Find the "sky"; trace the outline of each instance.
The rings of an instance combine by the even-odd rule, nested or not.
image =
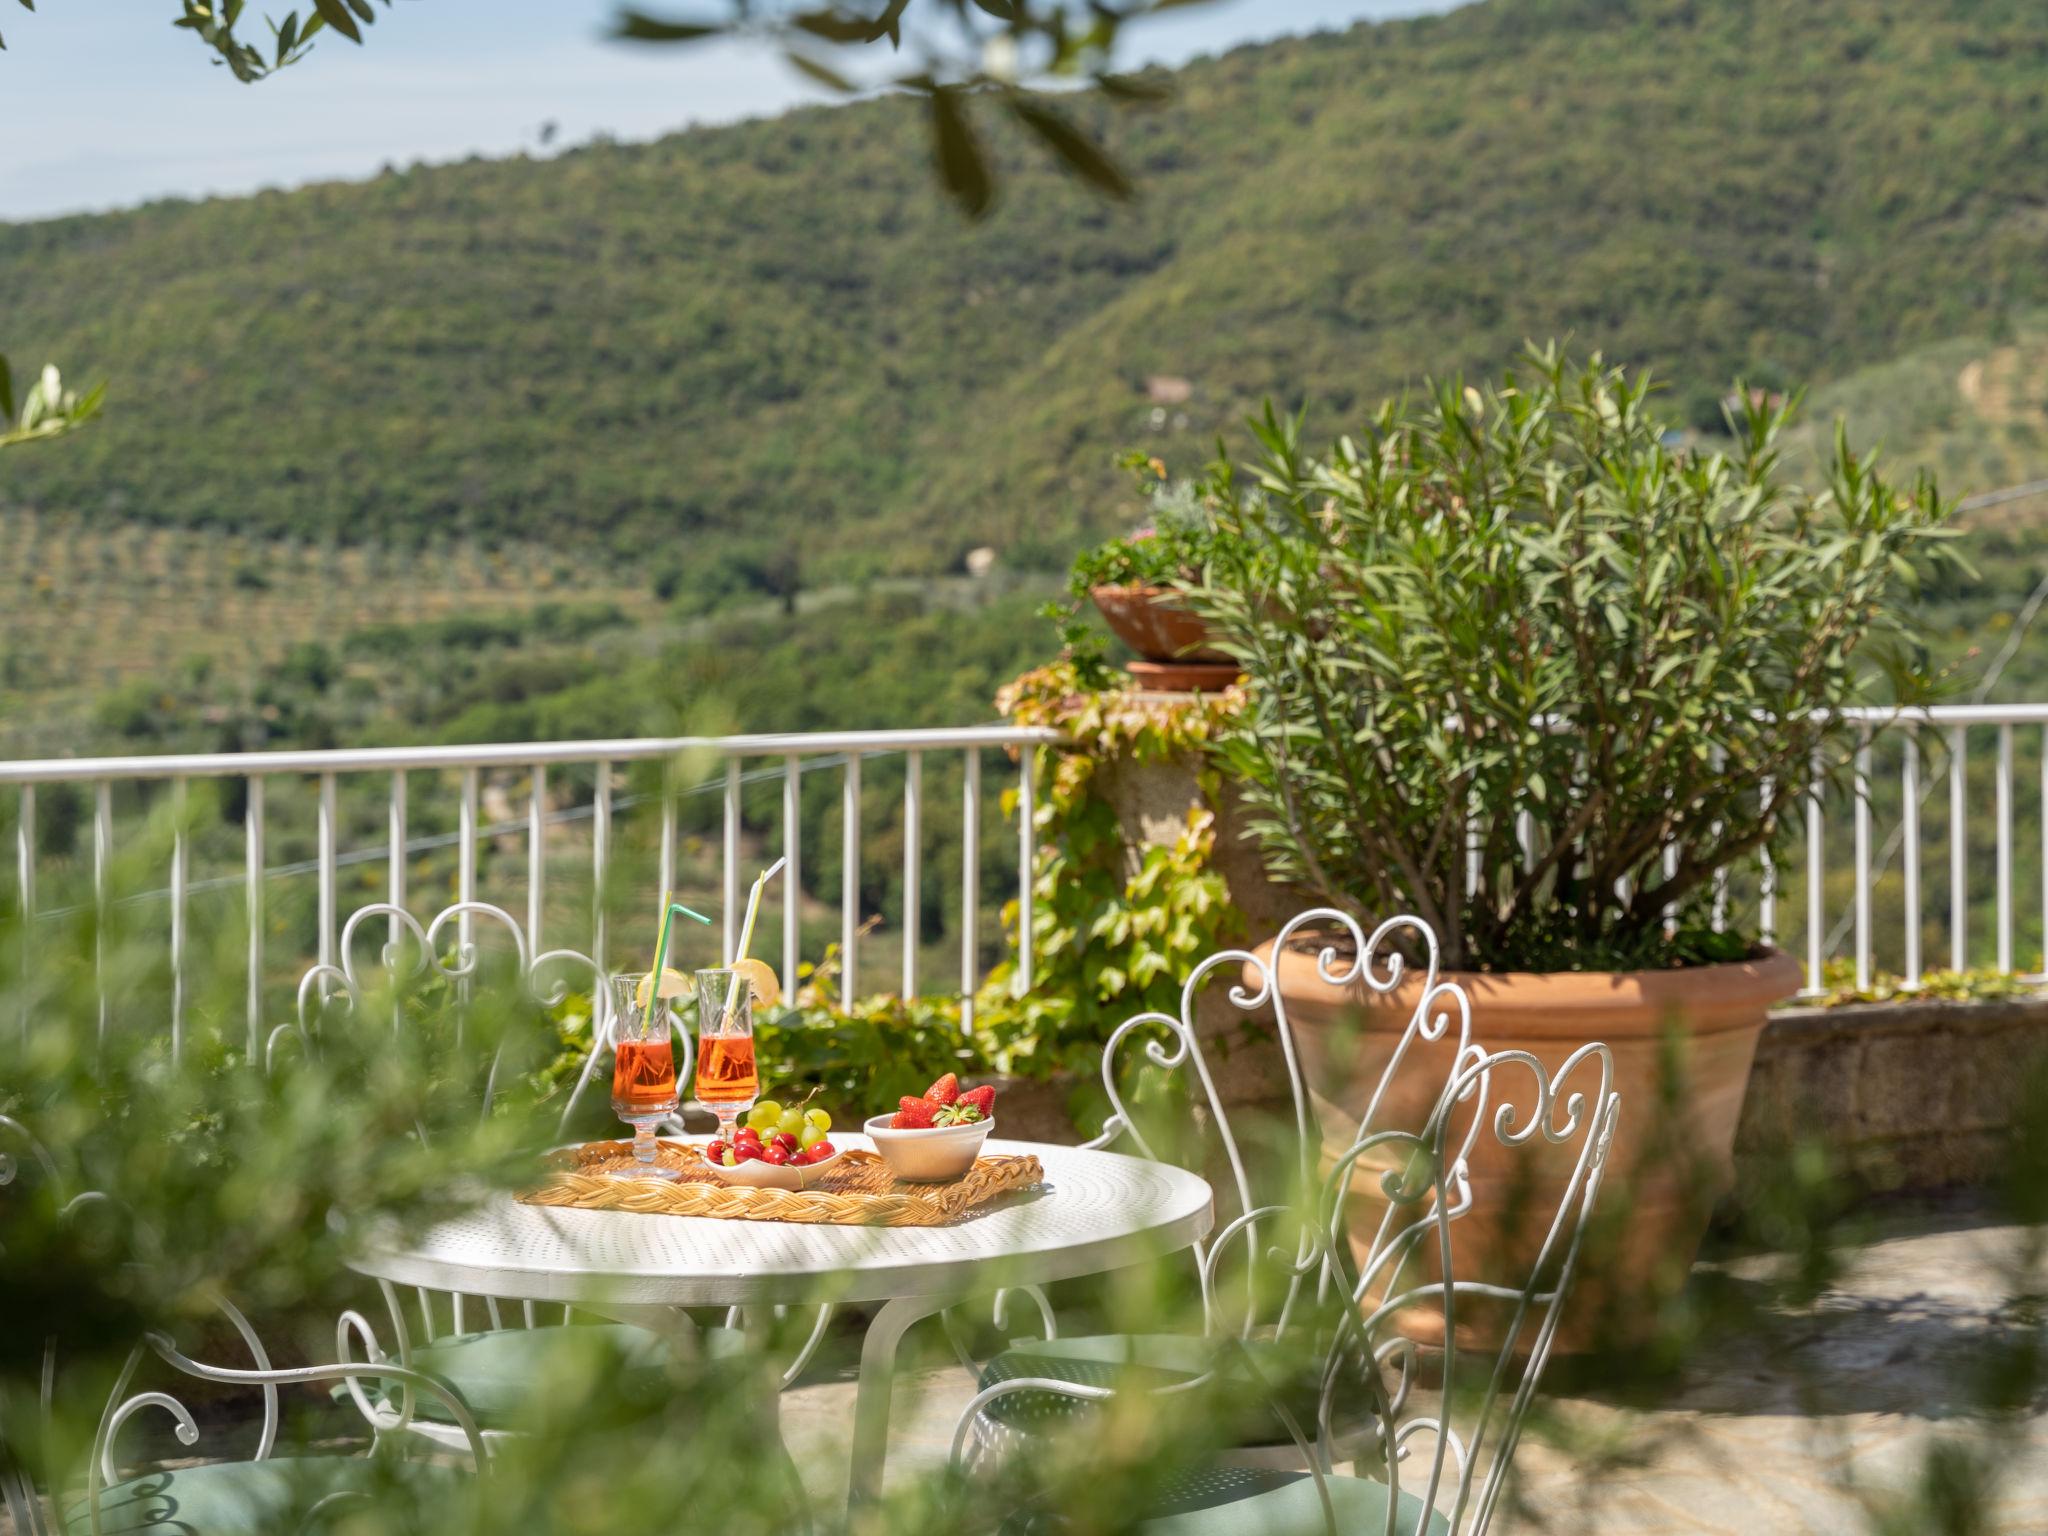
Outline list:
[[[556,150],[602,135],[644,140],[685,126],[769,114],[825,96],[767,50],[729,42],[664,49],[606,41],[610,0],[400,0],[380,10],[362,48],[327,33],[305,61],[256,86],[238,84],[195,37],[172,27],[179,0],[38,0],[33,13],[0,1],[0,222],[130,205],[158,197],[237,193],[376,174],[383,165],[538,151],[543,123],[557,125]],[[1130,30],[1119,65],[1172,64],[1247,42],[1447,8],[1453,0],[1214,0]],[[268,38],[261,13],[283,17],[294,0],[252,0],[238,30],[252,41]],[[645,0],[642,9],[688,16],[688,4]]]

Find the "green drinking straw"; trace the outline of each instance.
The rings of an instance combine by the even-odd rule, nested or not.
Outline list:
[[[666,953],[670,938],[672,919],[677,913],[708,925],[710,918],[670,899],[672,892],[664,891],[664,905],[658,935],[657,947],[649,982],[650,1002],[659,989],[661,973],[665,965]]]
[[[735,967],[748,952],[762,894],[766,883],[782,870],[787,862],[787,854],[778,859],[758,876],[752,888],[736,952],[730,964]],[[729,988],[722,1017],[729,1018],[736,1006],[742,978],[735,973]]]

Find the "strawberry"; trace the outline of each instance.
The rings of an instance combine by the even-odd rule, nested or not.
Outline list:
[[[962,1101],[938,1109],[934,1124],[939,1127],[947,1127],[965,1124],[979,1123],[984,1117],[976,1106]]]
[[[891,1129],[908,1129],[929,1128],[933,1125],[938,1106],[927,1099],[904,1096],[899,1100],[899,1111],[891,1121]]]
[[[979,1111],[982,1118],[992,1118],[995,1089],[994,1085],[984,1085],[967,1091],[959,1096],[958,1103],[962,1105],[972,1105]]]
[[[942,1107],[952,1104],[959,1095],[959,1084],[956,1074],[949,1072],[942,1076],[927,1089],[923,1097],[935,1106]]]

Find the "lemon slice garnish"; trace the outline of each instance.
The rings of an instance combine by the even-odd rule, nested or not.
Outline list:
[[[659,995],[664,1001],[693,996],[694,983],[677,970],[665,967],[661,973]],[[643,1008],[650,1004],[652,974],[641,976],[636,991],[636,1003]]]
[[[754,1002],[757,1007],[772,1007],[781,1000],[782,994],[777,974],[764,960],[747,956],[734,963],[731,969],[747,979]]]

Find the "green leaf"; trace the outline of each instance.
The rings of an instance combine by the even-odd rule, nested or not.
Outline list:
[[[367,25],[374,22],[375,14],[368,0],[346,0],[361,22]]]
[[[344,0],[313,0],[316,11],[326,24],[355,43],[360,44],[362,39],[358,23]]]
[[[833,10],[820,10],[796,15],[790,19],[790,24],[803,31],[833,43],[852,44],[872,42],[885,35],[892,24],[892,18],[887,14],[875,21],[847,17]]]
[[[943,184],[970,219],[979,219],[985,215],[993,200],[993,182],[986,160],[966,114],[961,94],[955,87],[937,86],[930,92],[930,113],[938,168]]]
[[[846,94],[855,93],[860,89],[855,83],[819,61],[795,50],[785,50],[784,58],[793,67],[806,76],[829,89]]]
[[[612,35],[617,38],[637,41],[661,43],[690,42],[721,34],[726,28],[716,24],[666,20],[629,9],[618,12]]]
[[[1103,74],[1094,81],[1106,95],[1122,101],[1145,104],[1155,104],[1170,100],[1174,93],[1172,85],[1166,80],[1119,74]]]
[[[1024,95],[1013,95],[1007,98],[1014,114],[1042,140],[1069,168],[1103,193],[1120,200],[1127,200],[1133,196],[1133,188],[1123,173],[1100,147],[1077,128],[1063,115],[1038,99]]]

